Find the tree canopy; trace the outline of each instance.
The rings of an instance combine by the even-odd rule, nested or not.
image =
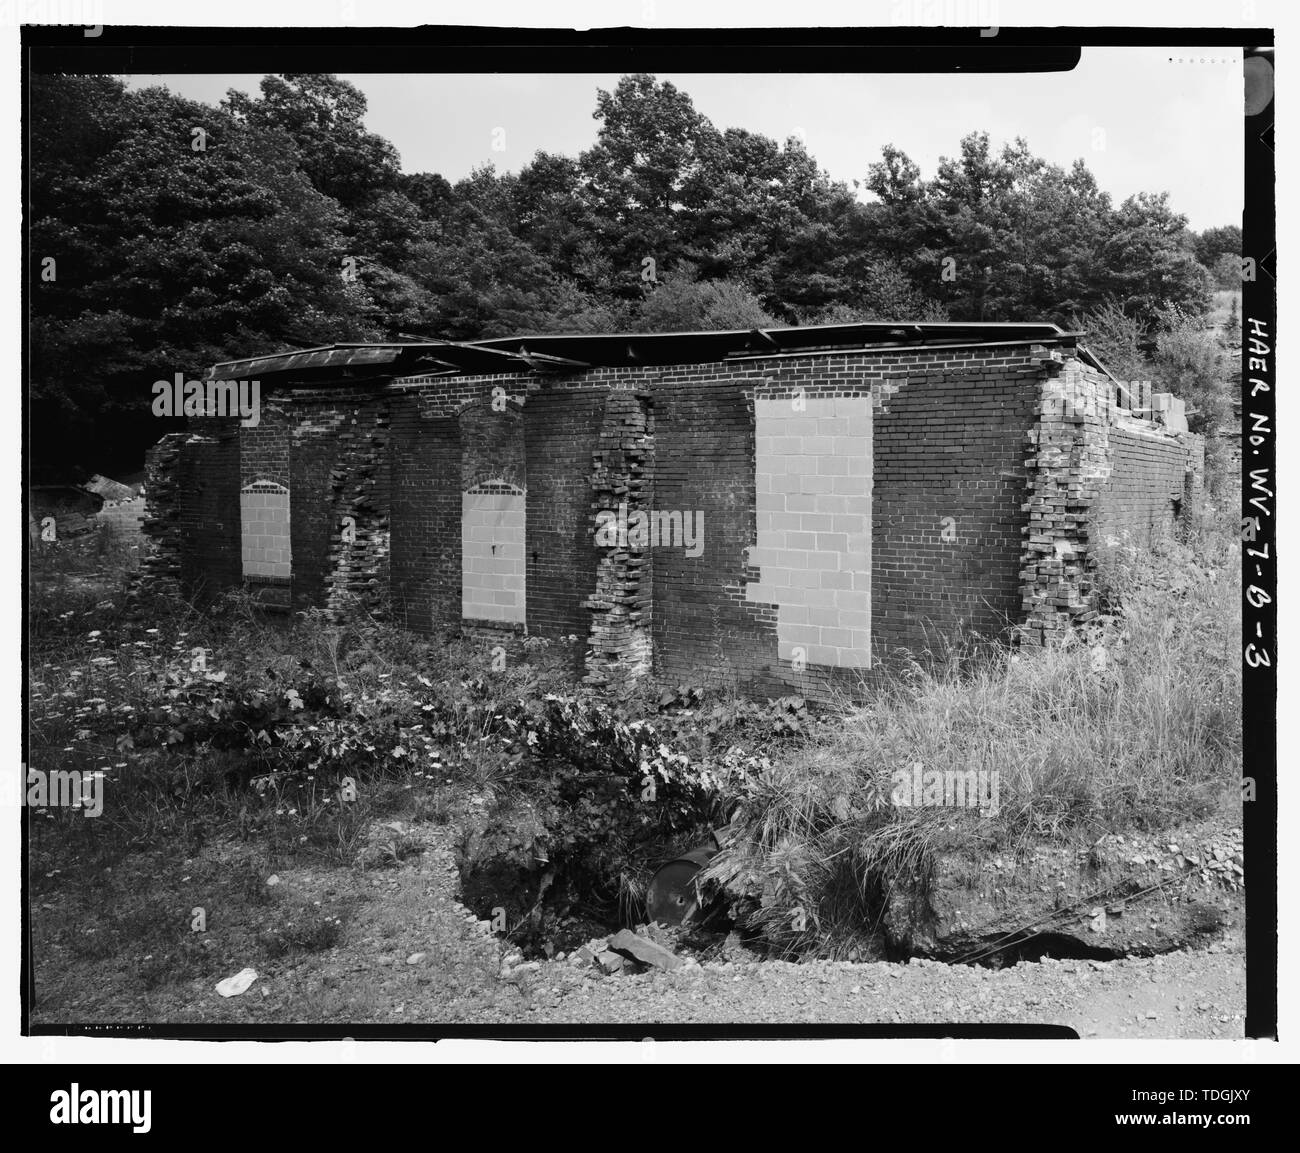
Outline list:
[[[453,183],[434,173],[404,173],[393,145],[365,128],[366,98],[354,85],[328,74],[265,76],[257,96],[233,91],[215,108],[156,87],[133,91],[108,76],[34,76],[31,87],[29,232],[32,258],[31,377],[33,456],[48,471],[59,463],[126,468],[163,430],[149,414],[150,383],[180,371],[191,377],[215,361],[342,340],[389,339],[406,332],[460,340],[529,332],[695,329],[862,319],[1057,320],[1112,307],[1141,327],[1199,314],[1240,253],[1240,229],[1231,225],[1194,235],[1163,193],[1140,191],[1114,205],[1081,160],[1066,170],[1035,156],[1023,139],[995,149],[986,133],[969,134],[927,181],[907,154],[891,145],[851,185],[830,179],[797,137],[781,142],[741,128],[719,129],[673,84],[636,74],[595,95],[595,143],[576,157],[539,152],[515,174],[482,167]]]

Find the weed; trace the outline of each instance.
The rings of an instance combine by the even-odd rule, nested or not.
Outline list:
[[[1240,545],[1226,533],[1198,532],[1195,544],[1166,541],[1144,551],[1118,543],[1103,556],[1099,576],[1110,611],[1088,630],[1048,649],[992,653],[952,662],[910,662],[861,703],[844,702],[834,722],[818,725],[807,740],[771,751],[771,764],[745,781],[727,847],[705,870],[704,880],[729,899],[742,926],[760,932],[777,953],[843,952],[869,941],[883,907],[901,894],[922,903],[937,859],[944,853],[1047,836],[1074,836],[1086,842],[1107,831],[1165,828],[1210,814],[1239,786],[1241,755],[1238,591],[1234,577]],[[1000,801],[996,812],[900,807],[890,804],[891,778],[902,767],[999,773]]]

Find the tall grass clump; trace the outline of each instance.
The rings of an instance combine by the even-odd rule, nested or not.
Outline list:
[[[1105,831],[1166,828],[1210,814],[1239,793],[1241,770],[1239,613],[1237,571],[1240,545],[1227,534],[1199,529],[1188,542],[1162,541],[1142,551],[1117,541],[1100,556],[1097,575],[1104,610],[1094,622],[1051,647],[988,653],[965,663],[912,661],[891,675],[866,701],[841,706],[836,724],[819,726],[811,741],[773,758],[769,769],[752,779],[736,810],[729,847],[712,863],[705,877],[729,895],[743,921],[782,951],[842,953],[869,938],[889,902],[925,891],[942,856],[1060,836],[1094,839]],[[999,805],[994,809],[903,806],[893,803],[894,773],[921,768],[997,773]]]

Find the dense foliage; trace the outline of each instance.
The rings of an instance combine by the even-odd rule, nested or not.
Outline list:
[[[364,128],[365,98],[353,85],[330,75],[266,76],[256,97],[234,91],[217,107],[102,76],[35,76],[31,89],[32,423],[37,471],[54,474],[81,466],[129,471],[163,430],[149,412],[151,382],[236,357],[342,340],[393,338],[404,332],[464,340],[515,332],[701,329],[881,318],[1066,320],[1110,301],[1139,323],[1150,324],[1168,307],[1199,314],[1214,274],[1226,276],[1241,240],[1233,226],[1194,235],[1162,194],[1141,193],[1115,205],[1080,160],[1068,172],[1033,155],[1023,139],[996,151],[986,134],[971,134],[928,182],[908,156],[892,146],[864,171],[863,192],[830,179],[796,137],[782,143],[740,128],[717,129],[673,84],[634,74],[596,95],[596,142],[576,158],[540,152],[516,174],[483,167],[453,185],[435,173],[404,173],[392,144]]]
[[[758,702],[695,686],[646,688],[620,701],[601,700],[571,681],[578,638],[513,641],[506,661],[469,639],[422,639],[359,614],[342,623],[311,613],[282,628],[258,619],[241,593],[206,614],[158,601],[149,624],[122,613],[120,594],[79,581],[34,586],[28,766],[102,775],[105,819],[88,822],[69,810],[42,809],[35,819],[46,833],[150,846],[179,822],[192,836],[263,835],[288,855],[365,864],[366,829],[376,832],[380,864],[413,849],[389,815],[440,821],[456,830],[468,901],[482,917],[505,906],[514,940],[543,944],[559,922],[593,910],[606,923],[641,896],[652,868],[718,830],[725,846],[708,871],[708,884],[744,930],[791,954],[864,948],[891,879],[924,874],[941,852],[1065,833],[1094,840],[1099,830],[1160,829],[1204,816],[1240,787],[1240,663],[1230,660],[1241,624],[1230,566],[1240,560],[1230,505],[1183,540],[1142,553],[1123,539],[1108,547],[1100,572],[1107,610],[1092,629],[1048,650],[991,654],[954,636],[946,653],[919,654],[866,700],[812,710],[800,696]],[[889,801],[895,771],[914,764],[1001,773],[1000,809],[985,813],[900,807]]]

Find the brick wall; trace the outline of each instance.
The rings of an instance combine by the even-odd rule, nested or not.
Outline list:
[[[591,473],[603,418],[608,371],[546,378],[545,384],[529,374],[412,378],[393,382],[393,555],[392,584],[395,609],[408,626],[426,631],[460,622],[464,606],[463,493],[481,482],[499,479],[524,490],[526,618],[528,631],[539,636],[590,635],[591,610],[583,604],[594,590],[597,558],[593,531]]]
[[[623,693],[652,670],[653,556],[661,527],[654,503],[655,437],[654,399],[649,392],[607,392],[604,413],[590,472],[592,534],[598,557],[593,594],[582,603],[591,613],[586,682]]]
[[[260,410],[260,419],[258,425],[240,428],[239,444],[241,485],[245,486],[259,482],[269,482],[287,490],[290,484],[290,459],[291,421],[296,421],[296,410],[291,412],[288,406],[291,402],[282,393],[263,395]]]
[[[205,431],[192,433],[183,441],[176,465],[177,531],[181,540],[179,574],[182,588],[201,604],[241,584],[242,574],[239,492],[240,486],[240,459],[237,421],[217,418],[195,418],[191,425]]]
[[[1172,491],[1194,493],[1196,478],[1182,468],[1196,440],[1116,417],[1111,383],[1076,360],[1054,363],[1033,347],[1009,346],[749,357],[715,363],[564,374],[415,378],[373,387],[301,390],[264,407],[263,424],[240,437],[217,425],[155,454],[160,480],[173,476],[184,580],[238,583],[238,489],[256,479],[289,487],[294,605],[340,604],[343,595],[390,596],[397,621],[422,631],[486,620],[545,636],[578,635],[588,641],[587,675],[612,685],[646,668],[667,681],[730,682],[757,692],[820,692],[890,664],[897,650],[937,649],[970,635],[1001,636],[1028,615],[1038,637],[1090,603],[1090,550],[1100,525],[1152,528],[1167,522]],[[681,539],[631,548],[596,541],[597,513],[620,509],[703,528],[696,550]],[[479,557],[480,546],[509,553]]]
[[[181,594],[181,556],[185,543],[180,521],[180,494],[179,490],[180,458],[189,433],[175,432],[165,435],[145,452],[145,515],[141,528],[146,544],[139,571],[130,583],[128,594],[131,611],[147,612],[150,596],[159,594],[169,596]]]
[[[1098,526],[1104,536],[1123,539],[1142,548],[1173,531],[1176,509],[1181,510],[1186,500],[1184,490],[1189,459],[1187,447],[1171,435],[1155,430],[1118,426],[1110,431],[1112,466],[1109,481],[1101,490]]]
[[[498,395],[496,405],[490,399],[469,404],[459,410],[458,418],[461,447],[461,482],[464,492],[490,482],[501,482],[521,490],[526,487],[526,466],[523,437],[523,421],[521,405]]]
[[[566,635],[590,636],[592,611],[583,604],[594,591],[598,559],[594,538],[590,476],[604,414],[605,389],[573,391],[563,389],[529,396],[524,413],[524,435],[527,474],[526,527],[526,552],[527,621],[530,633],[546,637]]]
[[[461,454],[459,426],[455,415],[423,415],[416,393],[397,394],[392,401],[390,460],[390,490],[392,534],[391,591],[395,621],[425,633],[459,622],[461,615]]]
[[[776,606],[747,600],[746,588],[761,575],[749,562],[749,550],[756,545],[754,395],[767,381],[762,369],[750,364],[720,364],[665,368],[652,390],[655,399],[656,459],[653,502],[656,509],[689,512],[702,527],[702,551],[691,557],[685,547],[672,546],[653,549],[653,663],[657,674],[675,683],[729,683],[742,686],[762,680],[772,687],[778,682],[771,671],[779,666]]]
[[[1116,391],[1111,381],[1074,358],[1047,373],[1037,397],[1037,417],[1026,433],[1030,475],[1023,549],[1021,638],[1031,644],[1047,644],[1095,615],[1092,575],[1095,569],[1096,523],[1099,495],[1109,479],[1112,462],[1109,439],[1116,418]]]
[[[405,597],[407,619],[418,628],[461,599],[456,581],[425,577],[421,567],[461,572],[459,503],[453,512],[445,500],[448,452],[488,462],[461,466],[474,479],[492,472],[508,425],[485,420],[493,390],[522,405],[526,489],[527,619],[531,633],[593,635],[589,599],[609,562],[594,545],[593,490],[604,501],[618,489],[594,488],[609,411],[606,393],[643,393],[653,398],[653,463],[645,477],[645,499],[655,511],[700,514],[703,522],[703,551],[691,558],[681,546],[659,545],[640,558],[653,592],[648,612],[655,672],[666,679],[735,682],[772,691],[817,691],[830,677],[815,661],[802,668],[779,650],[777,603],[762,600],[763,574],[751,551],[758,543],[754,403],[793,400],[873,406],[875,455],[850,452],[842,474],[828,472],[829,492],[794,495],[835,500],[840,516],[864,515],[864,500],[875,499],[867,575],[843,569],[857,589],[811,589],[812,609],[837,616],[816,627],[830,629],[844,673],[856,675],[872,654],[933,644],[961,629],[1000,633],[1017,611],[1025,491],[1024,440],[1042,372],[1024,347],[749,358],[730,362],[637,369],[599,369],[577,374],[427,378],[393,383],[424,431],[395,416],[394,598]],[[456,449],[431,424],[461,413],[479,405],[484,417],[459,427]],[[863,605],[835,604],[839,592],[870,593],[870,617],[862,622]],[[449,556],[433,557],[438,536]],[[444,477],[440,505],[434,475]],[[625,571],[613,585],[627,589]]]
[[[1019,560],[1025,516],[1026,473],[1023,444],[1043,370],[1014,350],[970,365],[957,358],[892,380],[875,419],[875,466],[873,548],[873,637],[877,654],[886,660],[891,648],[943,651],[944,645],[976,633],[986,638],[1003,636],[1018,617],[1020,596]]]
[[[1030,477],[1023,559],[1022,639],[1034,644],[1048,644],[1093,619],[1097,611],[1095,577],[1100,549],[1112,540],[1144,546],[1172,530],[1176,508],[1190,514],[1199,501],[1202,439],[1187,433],[1175,433],[1119,410],[1115,382],[1077,359],[1071,357],[1045,377],[1038,398],[1038,417],[1027,433]]]
[[[322,390],[295,394],[290,449],[291,548],[293,560],[293,606],[299,610],[318,605],[340,610],[350,598],[359,598],[372,612],[384,609],[389,597],[389,403],[373,390]]]
[[[240,501],[242,572],[246,585],[262,603],[281,608],[289,608],[292,570],[290,468],[290,418],[283,395],[274,397],[263,396],[258,425],[240,428],[239,439],[241,489]]]

